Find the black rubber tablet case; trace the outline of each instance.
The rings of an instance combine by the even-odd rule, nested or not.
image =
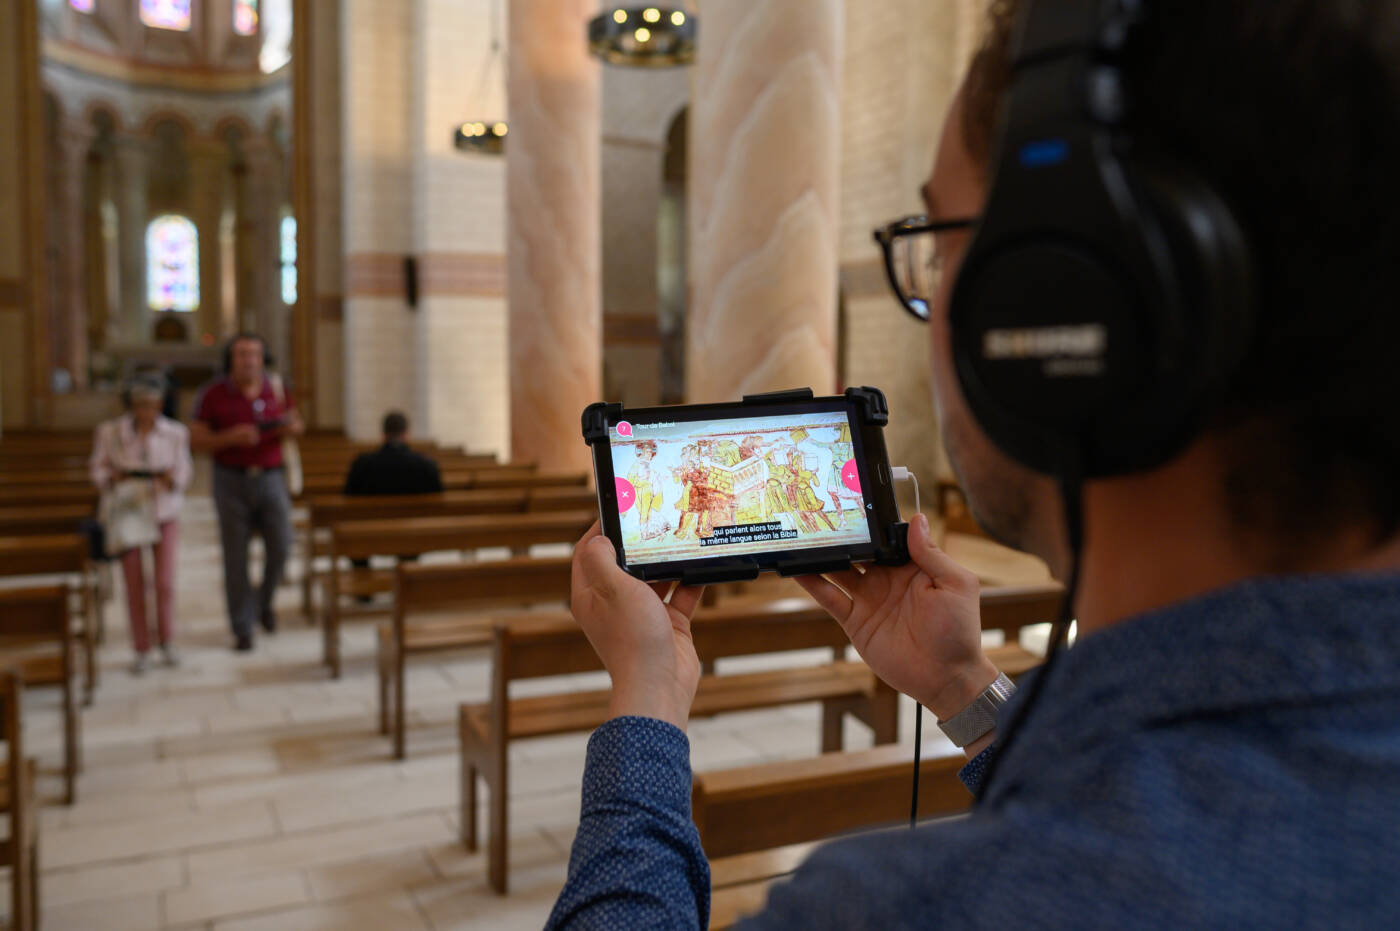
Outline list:
[[[610,437],[609,422],[621,419],[624,405],[617,403],[596,403],[583,412],[582,428],[585,441],[591,446],[608,443]],[[909,561],[908,522],[898,521],[887,525],[883,540],[875,543],[875,564],[899,567]],[[853,402],[864,424],[880,427],[888,425],[889,415],[886,399],[880,389],[869,387],[846,389],[845,396]],[[746,566],[731,566],[685,569],[680,580],[684,585],[702,585],[755,579],[760,573],[758,565]],[[777,574],[786,577],[820,574],[848,570],[853,566],[849,557],[837,559],[804,560],[799,554],[776,565]],[[743,397],[742,407],[757,407],[814,400],[815,396],[810,387]],[[619,564],[626,568],[619,552]]]

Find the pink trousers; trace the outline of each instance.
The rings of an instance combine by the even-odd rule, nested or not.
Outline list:
[[[175,557],[178,539],[178,522],[170,521],[161,525],[161,539],[153,545],[157,621],[159,642],[163,645],[173,642],[173,608]],[[137,653],[146,653],[150,648],[146,609],[146,589],[142,563],[142,548],[135,548],[122,555],[122,562],[130,619],[133,645]]]

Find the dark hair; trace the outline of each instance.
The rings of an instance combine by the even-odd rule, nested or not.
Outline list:
[[[389,411],[384,417],[382,423],[382,433],[384,437],[391,439],[400,439],[407,435],[409,428],[409,421],[404,413],[397,411]]]
[[[222,358],[223,374],[231,373],[233,348],[238,342],[251,340],[259,343],[262,348],[264,368],[270,367],[274,364],[274,360],[268,349],[266,340],[259,334],[248,331],[241,331],[229,338],[225,344]]]
[[[1227,454],[1226,490],[1236,523],[1247,529],[1305,542],[1350,527],[1365,527],[1378,542],[1400,531],[1400,417],[1391,401],[1400,395],[1400,315],[1393,308],[1400,288],[1400,0],[1176,0],[1148,5],[1149,18],[1123,59],[1136,144],[1191,167],[1230,204],[1250,240],[1259,282],[1258,322],[1253,345],[1213,420]],[[990,164],[1001,99],[1010,82],[1010,39],[1021,0],[994,0],[989,7],[989,29],[967,77],[962,128],[970,155]]]

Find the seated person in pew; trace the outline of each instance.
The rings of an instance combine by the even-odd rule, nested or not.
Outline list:
[[[382,424],[383,445],[377,450],[360,454],[353,462],[346,478],[344,489],[344,495],[382,495],[438,493],[444,490],[439,468],[434,460],[411,449],[408,444],[410,423],[402,412],[390,411],[384,416]]]
[[[188,428],[162,414],[166,386],[160,375],[147,373],[133,377],[121,394],[128,413],[98,426],[89,465],[92,480],[102,494],[111,494],[118,483],[126,480],[153,482],[155,515],[161,537],[151,546],[155,588],[158,643],[165,663],[173,667],[178,662],[174,647],[174,578],[178,536],[178,520],[193,472]],[[123,552],[121,558],[135,658],[130,671],[139,676],[147,669],[150,646],[146,605],[146,584],[141,546]]]
[[[1392,925],[1400,905],[1400,583],[1400,421],[1389,401],[1400,395],[1399,341],[1400,245],[1400,0],[1182,0],[1123,5],[1053,0],[1001,0],[948,118],[925,197],[928,215],[883,231],[916,275],[890,271],[905,307],[928,321],[938,424],[970,506],[993,537],[1042,557],[1068,585],[1080,635],[1011,696],[980,648],[976,578],[935,547],[922,514],[910,523],[911,564],[804,579],[879,676],[925,705],[972,760],[960,774],[978,800],[968,818],[826,845],[771,894],[745,928],[1053,927],[1370,927]],[[709,867],[689,815],[691,775],[685,726],[701,669],[688,632],[697,591],[657,592],[618,569],[609,540],[593,532],[576,549],[572,610],[612,675],[611,719],[590,738],[579,828],[550,927],[707,927]],[[1075,368],[1104,402],[1132,407],[1150,386],[1167,403],[1100,427],[1053,428],[1035,403],[1048,394],[1073,408],[1049,360],[1101,361],[1112,352],[1127,368]],[[951,337],[978,321],[977,260],[998,234],[1034,224],[1060,237],[1000,258],[995,324],[1008,339]],[[1180,325],[1175,352],[1131,362],[1136,347],[1096,338],[1165,294],[1165,281],[1181,286],[1186,304],[1154,308]],[[957,374],[1016,352],[1032,355],[992,409]],[[1108,274],[1045,253],[1099,221],[1105,236],[1076,239],[1139,290],[1092,293]],[[1133,203],[1120,155],[1175,166],[1152,187],[1152,209]],[[1132,114],[1130,125],[1090,122],[1089,87],[1122,89]],[[1171,239],[1153,239],[1161,265],[1128,265],[1115,243],[1142,241],[1170,216]],[[1069,466],[1048,461],[1016,438],[1043,429],[1072,454]],[[1088,343],[1061,338],[1086,322],[1103,321]],[[999,158],[995,135],[1003,125],[1018,143]],[[1143,16],[1122,31],[1109,15]]]
[[[347,475],[343,493],[348,496],[418,494],[441,493],[444,489],[438,464],[431,458],[415,451],[408,446],[410,423],[406,415],[398,411],[389,411],[382,420],[383,445],[377,450],[360,454],[353,462]],[[369,560],[356,559],[351,562],[358,568],[368,568]],[[362,595],[356,599],[363,604],[372,601],[370,596]],[[417,560],[416,555],[406,559]]]

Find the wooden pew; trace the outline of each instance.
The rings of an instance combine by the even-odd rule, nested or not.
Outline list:
[[[488,873],[491,886],[502,895],[507,890],[507,812],[509,743],[515,740],[592,730],[607,720],[610,691],[603,690],[510,698],[511,681],[558,676],[603,668],[579,627],[566,614],[497,619],[493,632],[493,676],[490,702],[462,705],[458,712],[463,765],[461,808],[462,839],[468,850],[476,850],[477,776],[491,788]],[[851,713],[872,727],[877,743],[893,743],[898,733],[898,696],[860,662],[833,661],[818,665],[740,674],[702,676],[692,713],[696,717],[797,703],[820,702],[823,707],[821,738],[824,751],[840,748],[842,715]],[[816,648],[843,650],[847,642],[843,632],[820,607],[803,598],[772,602],[737,600],[698,613],[691,625],[697,652],[704,659]]]
[[[27,688],[57,686],[61,689],[64,726],[64,757],[65,803],[71,805],[76,799],[76,778],[80,768],[79,717],[73,682],[75,667],[72,631],[69,614],[69,592],[63,585],[18,589],[0,589],[0,652],[6,653],[6,660],[21,667]]]
[[[79,602],[75,632],[84,648],[84,705],[91,705],[98,678],[97,650],[103,623],[100,583],[96,567],[89,557],[88,541],[80,535],[56,535],[52,536],[0,537],[0,577],[43,576],[59,575],[68,576],[71,587]]]
[[[370,559],[376,556],[415,557],[434,552],[463,552],[490,547],[508,547],[515,551],[541,544],[574,543],[597,518],[592,510],[473,516],[406,518],[387,520],[342,522],[331,526],[330,568],[325,577],[323,624],[324,645],[323,660],[330,668],[333,679],[341,674],[340,625],[347,614],[363,615],[381,612],[372,609],[349,612],[341,605],[343,595],[362,596],[394,591],[395,573],[364,569],[343,571],[342,559]],[[393,669],[402,668],[402,651],[397,651]],[[381,647],[380,673],[384,675],[384,659]],[[386,686],[381,680],[381,695]]]
[[[0,847],[0,866],[9,866],[11,877],[11,903],[9,928],[32,931],[38,927],[40,894],[38,839],[38,809],[35,790],[36,762],[27,755],[23,724],[23,673],[17,666],[11,664],[0,667],[0,726],[4,726],[0,737],[7,745],[6,760],[0,767],[0,810],[7,818],[9,830]]]
[[[444,489],[449,491],[477,489],[559,487],[581,487],[586,485],[587,476],[582,473],[537,473],[533,468],[500,466],[484,468],[442,469],[441,474]],[[337,473],[304,476],[303,497],[338,493],[344,486],[345,474]]]
[[[393,623],[395,639],[407,639],[407,619],[411,614],[449,609],[481,612],[496,608],[566,603],[570,593],[571,558],[562,557],[543,559],[519,558],[481,563],[429,566],[402,564],[398,567],[395,582]],[[380,692],[381,725],[387,715],[391,721],[394,759],[406,758],[406,679],[403,666],[405,651],[398,651],[391,693]],[[456,648],[466,645],[464,635],[474,625],[479,634],[475,642],[483,646],[490,642],[492,630],[499,618],[478,614],[455,623],[450,634]],[[432,628],[425,628],[414,647],[427,650]],[[386,716],[385,701],[392,707]]]
[[[913,757],[911,746],[896,744],[855,752],[827,753],[813,759],[781,761],[693,775],[692,812],[706,853],[711,859],[764,850],[908,821]],[[961,813],[969,808],[974,799],[956,776],[968,759],[960,754],[921,760],[920,773],[919,814],[921,818]]]
[[[75,533],[82,521],[93,517],[93,511],[90,506],[82,504],[75,505],[65,504],[61,505],[47,505],[0,507],[0,536],[46,535],[69,534]]]
[[[91,515],[96,513],[100,493],[90,484],[84,486],[67,484],[51,485],[28,485],[10,486],[0,483],[0,509],[25,506],[58,505],[81,505],[86,507]]]
[[[33,470],[14,471],[0,470],[0,487],[20,487],[33,485],[90,487],[92,481],[89,469],[85,466],[81,468],[37,468]]]
[[[597,496],[587,488],[549,488],[527,488],[454,491],[424,495],[360,496],[329,495],[312,497],[308,503],[308,517],[302,533],[302,551],[305,559],[302,577],[303,614],[309,620],[313,619],[313,592],[319,572],[316,566],[317,557],[329,555],[329,528],[336,523],[357,520],[443,516],[455,516],[577,510],[597,506]]]

